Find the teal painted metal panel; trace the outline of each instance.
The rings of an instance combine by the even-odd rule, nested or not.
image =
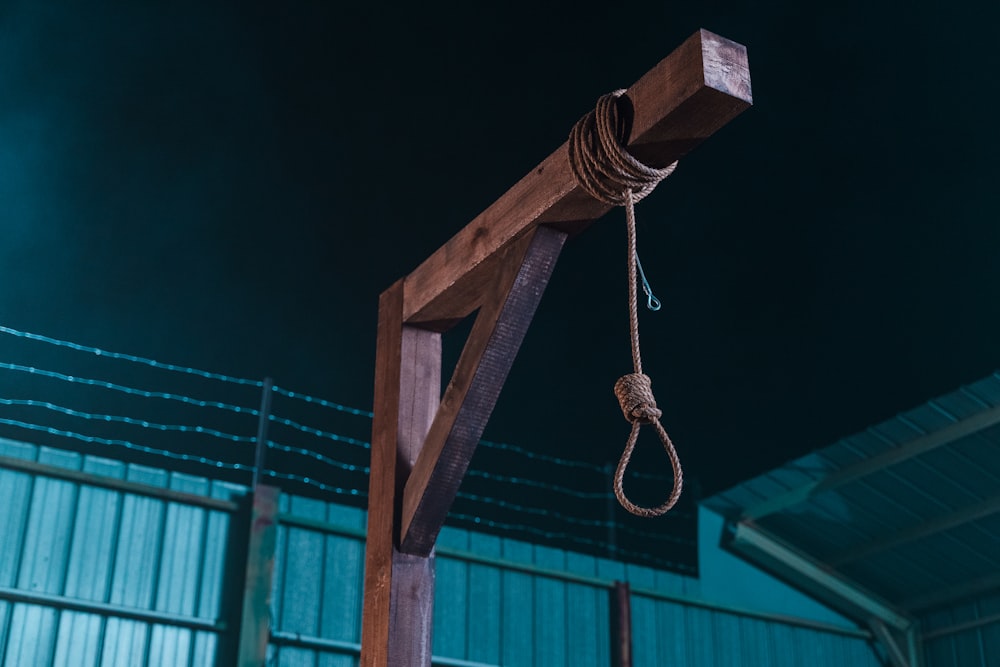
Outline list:
[[[96,665],[102,648],[100,642],[102,619],[97,615],[77,612],[67,611],[61,614],[59,630],[56,642],[53,665],[59,667],[75,667],[79,665]]]
[[[568,627],[567,660],[569,665],[584,667],[609,665],[611,660],[610,647],[610,618],[609,591],[584,584],[568,584],[566,594],[567,620]],[[592,556],[571,552],[566,552],[566,570],[573,573],[593,576],[597,576],[597,559]]]
[[[530,666],[538,664],[534,658],[534,652],[536,627],[541,626],[541,620],[536,617],[537,611],[535,606],[532,575],[515,571],[504,571],[503,576],[503,589],[501,599],[502,628],[501,635],[502,645],[501,664]],[[517,562],[532,562],[532,548],[530,544],[504,539],[501,551],[503,558]]]
[[[432,654],[463,658],[467,656],[469,625],[469,565],[462,561],[438,557],[436,564],[436,585],[435,590],[432,647]],[[438,545],[467,551],[469,547],[469,535],[464,531],[448,528],[444,528],[439,535]]]
[[[698,598],[699,581],[681,575],[449,527],[439,539],[434,647],[437,664],[589,667],[611,663],[609,585],[617,578],[633,585],[634,664],[748,667],[752,665],[873,666],[879,664],[863,639],[781,624],[665,598],[672,596]],[[11,502],[11,510],[0,515],[0,538],[18,548],[0,549],[0,586],[101,604],[115,604],[211,621],[221,616],[230,516],[222,511],[58,479],[0,470],[0,493]],[[272,612],[277,639],[270,647],[271,666],[352,667],[358,664],[364,555],[365,512],[312,499],[286,496],[281,498]],[[0,601],[0,656],[5,664],[117,667],[121,665],[214,666],[221,639],[216,632],[21,601]],[[60,452],[42,452],[42,458],[60,465],[205,496],[229,497],[243,489],[192,477]],[[963,647],[948,647],[952,654],[975,657]]]
[[[357,652],[347,647],[358,647],[360,640],[364,558],[364,543],[359,537],[338,534],[320,528],[281,522],[279,517],[272,610],[276,632],[297,633],[307,644],[311,640],[330,640],[347,645],[340,650],[318,647],[284,645],[272,642],[269,655],[274,665],[286,666],[308,665],[312,667],[352,667],[358,663]],[[351,533],[364,533],[365,515],[363,511],[317,500],[282,495],[279,501],[279,511],[311,522],[317,526],[336,526]]]
[[[318,637],[321,606],[324,592],[322,566],[324,562],[324,535],[318,531],[291,526],[285,529],[283,537],[279,537],[278,543],[282,559],[276,566],[282,574],[283,582],[279,596],[275,596],[274,616],[279,630]],[[327,517],[325,503],[313,499],[290,498],[289,512],[306,518],[322,521]]]
[[[324,568],[324,603],[320,622],[321,636],[333,638],[348,638],[353,642],[360,642],[363,591],[364,543],[360,540],[338,536],[328,535],[326,539],[326,558]],[[328,508],[328,521],[346,528],[363,531],[365,527],[365,515],[361,510],[330,504]],[[319,665],[331,667],[346,667],[356,662],[349,656],[322,656]]]
[[[58,612],[53,609],[31,605],[15,604],[11,615],[7,649],[2,664],[21,665],[46,665],[52,662],[58,623]]]
[[[635,665],[697,665],[701,667],[755,667],[762,664],[785,667],[807,664],[816,667],[882,667],[865,639],[825,631],[796,627],[657,597],[662,596],[698,597],[699,581],[672,573],[446,527],[439,538],[433,650],[436,661],[464,661],[478,665],[574,666],[607,665],[611,659],[608,584],[615,579],[630,581],[632,590]],[[279,586],[323,586],[325,600],[334,593],[329,583],[331,579],[352,581],[352,594],[361,594],[363,513],[356,514],[344,534],[337,534],[338,518],[329,518],[331,526],[283,527],[285,534],[306,530],[327,534],[327,558],[308,568],[304,560],[292,571],[279,562],[280,582],[274,598],[287,605],[289,599]],[[276,665],[355,665],[359,626],[350,624],[324,627],[318,639],[343,643],[338,651],[328,647],[275,647]],[[330,548],[347,549],[354,544],[351,563],[330,558]],[[360,609],[358,602],[342,597],[346,618],[355,619]],[[634,593],[638,590],[655,591],[656,595]],[[313,510],[308,518],[315,520],[321,513]],[[293,509],[291,500],[284,509]]]
[[[470,564],[468,572],[469,592],[469,628],[467,658],[472,661],[490,664],[499,664],[501,657],[502,609],[499,603],[502,597],[503,583],[503,573],[497,568],[486,565]],[[470,533],[468,549],[473,553],[494,557],[500,557],[502,550],[502,539],[496,536]]]
[[[568,631],[566,602],[567,584],[558,580],[537,576],[534,581],[536,630],[535,639],[535,664],[556,667],[567,666],[567,653]],[[559,571],[564,570],[566,556],[564,551],[552,547],[534,546],[534,563],[544,568]]]
[[[867,640],[745,617],[735,614],[673,603],[633,594],[632,607],[634,661],[636,666],[693,665],[700,667],[754,667],[765,664],[771,667],[826,666],[883,667]]]
[[[213,626],[219,614],[229,520],[227,512],[87,484],[87,480],[66,480],[52,475],[0,470],[0,492],[8,508],[0,518],[0,583],[8,599],[0,603],[0,664],[82,667],[133,665],[214,666],[219,641],[216,632],[195,630],[187,624]],[[60,468],[148,484],[205,496],[213,490],[207,480],[56,450],[0,441],[0,453]],[[136,620],[146,613],[148,620]]]
[[[924,645],[927,667],[944,667],[954,665],[965,667],[1000,667],[1000,593],[992,592],[967,603],[929,613],[921,618],[922,630],[927,638]]]

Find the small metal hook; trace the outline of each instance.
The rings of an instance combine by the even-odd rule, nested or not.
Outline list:
[[[647,308],[651,311],[657,311],[661,309],[662,305],[661,301],[653,294],[649,283],[646,277],[637,253],[636,252],[635,258],[637,267],[641,280],[643,290],[647,297]]]

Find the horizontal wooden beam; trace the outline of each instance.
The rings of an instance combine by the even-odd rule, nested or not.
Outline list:
[[[579,232],[610,209],[590,196],[579,186],[569,164],[566,142],[405,278],[403,321],[443,331],[478,308],[494,274],[499,252],[529,229],[544,223],[570,233]],[[632,108],[632,131],[627,146],[636,157],[655,166],[664,166],[681,157],[752,104],[752,97],[746,47],[701,29],[627,90],[622,102]]]

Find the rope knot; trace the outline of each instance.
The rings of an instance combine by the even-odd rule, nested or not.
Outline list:
[[[651,380],[649,376],[641,373],[630,373],[619,378],[614,386],[614,392],[619,401],[621,408],[626,419],[629,423],[650,424],[662,417],[662,411],[658,409],[651,388]]]

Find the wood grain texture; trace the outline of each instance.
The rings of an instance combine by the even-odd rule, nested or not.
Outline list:
[[[416,558],[397,551],[400,503],[405,482],[419,453],[440,401],[441,337],[439,333],[402,325],[402,280],[381,295],[376,356],[375,397],[365,570],[365,603],[362,628],[362,666],[398,665],[429,666],[431,658],[429,637],[433,611],[434,571],[433,557]]]
[[[434,570],[433,547],[568,233],[579,232],[610,208],[586,195],[571,171],[565,143],[411,273],[384,293],[380,299],[376,368],[361,665],[429,665]],[[753,103],[745,47],[700,30],[637,82],[619,102],[631,121],[629,150],[648,164],[663,166],[680,157]],[[479,315],[440,406],[440,333],[478,309]]]
[[[433,554],[428,557],[409,555],[394,551],[392,590],[390,606],[390,632],[388,656],[389,666],[431,667],[433,610],[435,581],[435,567]]]
[[[399,415],[396,451],[396,482],[394,504],[392,570],[390,605],[389,665],[404,665],[418,667],[430,667],[432,654],[431,638],[435,585],[435,566],[433,552],[418,557],[402,553],[398,550],[401,503],[404,486],[421,451],[440,402],[441,392],[441,333],[403,325],[402,329]]]
[[[610,209],[585,193],[577,183],[569,164],[566,142],[405,278],[404,322],[443,331],[479,307],[497,269],[500,251],[532,227],[547,224],[573,234],[580,231]],[[632,86],[621,100],[633,113],[629,149],[638,158],[655,166],[664,166],[681,157],[752,104],[749,70],[745,47],[701,29]]]
[[[364,604],[362,626],[362,646],[360,664],[364,667],[383,667],[388,664],[390,625],[390,603],[397,477],[396,472],[396,446],[398,427],[402,354],[402,328],[403,283],[401,279],[380,296],[376,349],[374,413],[372,430],[368,517],[364,583]]]
[[[544,290],[566,237],[565,233],[550,228],[536,228],[507,248],[499,265],[499,274],[493,277],[491,294],[481,307],[468,339],[405,489],[402,510],[400,548],[403,552],[425,556],[429,554],[455,496]]]

